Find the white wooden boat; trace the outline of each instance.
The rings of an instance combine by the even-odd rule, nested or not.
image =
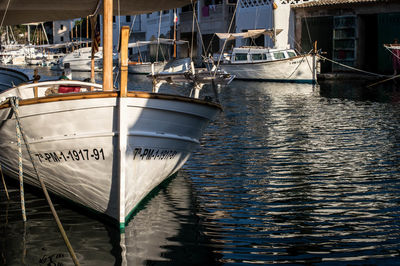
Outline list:
[[[128,47],[134,50],[133,53],[135,54],[136,60],[134,61],[129,61],[128,72],[132,74],[148,74],[152,72],[152,71],[156,73],[160,72],[165,67],[168,62],[170,58],[162,58],[162,60],[157,60],[153,62],[149,61],[150,53],[149,51],[150,45],[181,45],[188,44],[188,42],[179,40],[175,41],[172,39],[158,38],[157,40],[149,41],[138,41],[134,43],[129,43]]]
[[[193,89],[191,94],[194,94],[194,97],[199,97],[199,94],[204,85],[209,84],[213,85],[214,90],[216,85],[224,86],[231,83],[235,76],[223,70],[217,69],[216,68],[209,70],[205,68],[195,68],[193,61],[189,58],[180,58],[182,59],[173,60],[169,62],[164,67],[161,71],[156,72],[153,70],[147,77],[153,80],[153,92],[158,92],[158,91],[162,84],[166,83],[173,84],[180,84],[189,83],[193,84]]]
[[[128,71],[129,73],[134,74],[147,74],[151,73],[153,67],[156,73],[160,71],[164,68],[167,63],[167,61],[160,61],[151,63],[151,62],[131,61],[130,63],[129,61]]]
[[[22,72],[7,68],[1,67],[0,68],[0,92],[4,91],[5,90],[18,85],[22,83],[28,82],[28,76],[23,73]]]
[[[281,82],[316,83],[317,74],[319,67],[315,52],[311,54],[299,54],[293,49],[274,48],[254,46],[243,46],[241,47],[234,47],[231,52],[213,55],[213,58],[208,58],[204,61],[209,65],[212,65],[236,76],[236,79]],[[221,40],[234,40],[238,38],[256,38],[262,35],[267,35],[273,39],[283,30],[279,29],[275,30],[260,29],[258,30],[248,30],[247,32],[235,33],[215,33]]]
[[[105,30],[103,64],[103,85],[68,80],[46,81],[14,87],[0,94],[0,162],[4,171],[13,178],[18,178],[18,161],[17,138],[15,133],[16,117],[11,104],[16,97],[20,98],[18,110],[20,122],[31,149],[33,158],[42,179],[50,192],[90,209],[108,216],[117,221],[122,231],[130,216],[142,200],[165,179],[178,171],[197,147],[202,133],[208,122],[220,112],[221,106],[212,102],[189,97],[132,91],[126,90],[127,70],[127,60],[123,55],[121,61],[121,90],[113,89],[112,62],[112,11],[112,1],[104,0],[104,26]],[[47,1],[36,1],[33,7],[29,0],[18,0],[14,8],[26,15],[5,17],[4,24],[18,24],[38,20],[64,19],[70,17],[85,17],[98,8],[98,1],[89,0]],[[122,15],[171,8],[191,3],[183,0],[163,1],[126,1],[120,0]],[[24,181],[36,186],[39,184],[25,147],[23,148]],[[29,13],[31,6],[35,10],[52,11],[42,19],[37,12]]]
[[[311,54],[299,55],[292,49],[277,49],[261,47],[237,47],[239,48],[234,48],[232,53],[228,59],[221,62],[219,66],[223,70],[236,76],[236,79],[284,82],[313,83],[316,81],[315,64],[315,56]]]
[[[91,47],[85,47],[74,50],[73,52],[69,53],[59,60],[59,67],[62,71],[64,69],[64,65],[68,63],[72,71],[91,71]],[[95,61],[95,71],[101,71],[102,69],[102,47],[100,47],[98,52],[94,55]]]

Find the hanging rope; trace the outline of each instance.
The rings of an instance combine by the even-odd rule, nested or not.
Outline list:
[[[349,66],[335,61],[323,56],[318,54],[317,56],[318,56],[323,59],[333,63],[349,69],[359,72],[375,76],[382,77],[388,77],[388,75],[384,75],[371,72],[366,71]]]
[[[54,218],[66,245],[70,254],[75,265],[80,265],[78,260],[72,247],[70,243],[63,227],[60,221],[56,211],[53,205],[44,182],[40,176],[37,169],[35,162],[32,155],[30,147],[22,128],[19,115],[19,99],[16,97],[10,97],[10,101],[20,133],[24,142],[31,162],[33,167],[33,169],[40,184],[45,195],[45,197],[48,203]]]
[[[162,13],[161,15],[162,11],[160,11],[159,25],[158,29],[157,42],[156,60],[156,62],[158,61],[158,57],[160,42],[160,37],[161,25]]]
[[[216,76],[217,70],[220,64],[220,62],[222,58],[224,49],[225,49],[226,44],[228,40],[228,38],[226,38],[226,40],[224,42],[223,47],[218,60],[217,63],[216,69],[214,73],[214,77]],[[238,7],[240,3],[240,0],[238,0],[236,4],[236,5],[231,21],[228,30],[228,34],[231,30],[231,28],[233,24],[233,22],[235,18]]]
[[[0,163],[0,170],[2,178],[2,182],[6,193],[7,200],[11,200],[10,199],[7,188],[4,177],[1,165]]]
[[[193,15],[195,19],[197,28],[199,34],[197,35],[200,37],[200,41],[202,46],[202,51],[206,52],[205,51],[205,46],[203,41],[200,27],[197,16],[195,10],[196,10],[194,5],[194,1],[192,0],[191,0],[193,12]]]
[[[16,135],[17,139],[18,155],[18,162],[19,176],[20,194],[21,202],[21,206],[23,221],[25,222],[27,221],[26,214],[25,205],[24,194],[23,173],[22,157],[21,138],[21,133],[20,124],[18,120],[16,118]],[[16,100],[11,100],[11,104],[14,111],[16,117],[19,117],[18,110],[18,101]]]
[[[0,26],[0,29],[2,27],[7,13],[9,6],[11,0],[8,0],[8,2],[6,8],[4,12]]]

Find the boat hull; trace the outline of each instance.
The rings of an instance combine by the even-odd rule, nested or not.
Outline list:
[[[69,68],[73,71],[91,71],[91,60],[89,59],[79,58],[73,59],[63,60],[61,64],[59,66],[62,71],[64,68],[64,64],[68,63],[69,64]],[[95,63],[95,67],[94,70],[97,71],[101,71],[102,69],[102,59],[97,58],[94,63]]]
[[[128,72],[132,74],[147,74],[152,73],[152,64],[150,63],[138,63],[134,64],[130,63],[128,66]],[[168,62],[156,62],[158,63],[154,63],[154,69],[155,73],[157,73],[161,71],[166,64]]]
[[[0,70],[0,91],[2,91],[14,86],[16,86],[22,83],[24,83],[28,81],[28,76],[21,72],[6,68],[1,67]]]
[[[316,82],[313,73],[313,55],[305,55],[281,60],[249,63],[224,63],[220,65],[221,69],[235,76],[236,79],[247,80],[271,81],[278,82],[287,82],[310,83]]]
[[[164,180],[179,170],[199,144],[199,139],[203,130],[207,124],[219,111],[218,106],[191,100],[147,94],[139,95],[130,92],[126,99],[107,94],[97,93],[94,98],[57,99],[25,105],[21,102],[19,113],[22,126],[27,138],[39,173],[50,192],[113,218],[120,222],[120,228],[124,227],[135,207],[156,187]],[[0,162],[5,172],[11,177],[18,178],[18,156],[15,129],[15,120],[10,107],[0,108]],[[23,153],[24,182],[39,186],[25,147]]]

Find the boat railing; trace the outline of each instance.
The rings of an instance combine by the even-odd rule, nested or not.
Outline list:
[[[62,95],[68,93],[80,93],[96,91],[102,91],[102,84],[73,80],[54,80],[52,81],[45,81],[34,83],[26,83],[16,87],[11,88],[5,92],[1,94],[0,102],[5,101],[9,97],[17,96],[22,99],[29,99],[48,96],[53,95]]]

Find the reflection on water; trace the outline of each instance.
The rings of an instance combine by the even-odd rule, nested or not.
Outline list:
[[[397,89],[367,90],[346,85],[336,87],[324,84],[314,88],[310,85],[282,84],[234,81],[229,87],[220,89],[224,112],[209,126],[198,150],[174,179],[147,203],[146,208],[139,212],[129,224],[125,235],[120,236],[117,230],[93,217],[86,216],[81,211],[56,203],[56,208],[81,263],[88,265],[156,265],[283,264],[336,264],[367,265],[398,264],[400,260],[400,125],[400,106],[396,101]],[[28,222],[25,229],[21,220],[18,189],[11,185],[12,202],[6,203],[4,191],[0,191],[0,229],[1,263],[8,265],[47,265],[52,262],[67,266],[72,263],[41,192],[26,195]],[[135,76],[129,76],[130,82],[144,88],[148,83]]]
[[[322,97],[320,89],[307,85],[253,83],[236,81],[221,94],[225,111],[209,130],[203,141],[203,147],[192,159],[185,169],[191,173],[201,212],[205,214],[204,225],[212,236],[211,241],[222,243],[220,253],[224,263],[311,263],[316,264],[325,262],[378,263],[388,263],[398,261],[400,244],[398,216],[400,212],[399,204],[400,188],[399,174],[400,146],[400,106],[391,103],[365,102],[361,99],[340,97]]]

